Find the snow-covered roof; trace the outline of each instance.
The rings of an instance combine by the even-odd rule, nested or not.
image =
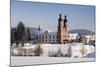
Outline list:
[[[69,33],[69,35],[74,35],[72,36],[80,35],[77,33]]]
[[[57,35],[57,31],[49,30],[39,30],[41,31],[37,30],[33,32],[33,34],[40,35],[44,35],[46,32],[51,35]],[[69,33],[69,36],[74,36],[74,37],[78,35],[78,33]],[[66,34],[67,34],[67,33],[66,32]]]
[[[77,33],[70,33],[69,36],[71,36],[67,39],[76,39],[78,35]]]
[[[44,35],[46,32],[51,35],[57,35],[57,32],[46,31],[40,30],[42,31],[36,31],[35,34],[40,35]]]
[[[49,34],[53,35],[57,35],[57,32],[49,32]]]

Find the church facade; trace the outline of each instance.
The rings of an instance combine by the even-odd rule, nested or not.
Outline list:
[[[39,42],[40,39],[42,43],[47,44],[61,44],[74,42],[79,38],[79,34],[75,33],[69,33],[69,26],[68,28],[69,24],[68,26],[68,20],[66,15],[62,17],[62,16],[63,15],[59,14],[57,25],[57,30],[52,32],[47,30],[44,31],[44,30],[40,28],[40,25],[39,28],[29,28],[31,35],[31,39],[28,41],[27,42],[35,44]],[[16,35],[15,36],[16,32],[16,28],[12,28],[11,30],[12,38],[10,38],[14,41],[15,41]],[[26,36],[25,36],[26,38],[28,37]],[[27,27],[26,30],[27,31]],[[25,33],[27,34],[27,32]]]
[[[59,16],[58,23],[58,30],[57,34],[58,38],[56,39],[58,39],[58,43],[63,43],[68,40],[68,35],[69,37],[68,30],[68,21],[65,14],[64,19],[62,19],[61,13]]]
[[[61,44],[66,42],[68,39],[69,34],[68,33],[68,21],[65,14],[64,18],[63,20],[61,14],[59,14],[58,22],[57,31],[58,32],[49,32],[48,30],[44,31],[44,32],[40,30],[40,26],[39,29],[39,31],[34,34],[36,34],[36,38],[34,38],[38,41],[40,38],[42,41],[42,43],[57,43]]]

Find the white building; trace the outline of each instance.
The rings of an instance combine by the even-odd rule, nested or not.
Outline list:
[[[56,32],[52,32],[44,31],[45,32],[38,31],[36,34],[36,38],[37,40],[41,39],[43,43],[57,43],[57,33]]]
[[[82,38],[82,42],[86,44],[90,44],[91,41],[95,41],[95,35],[83,35]]]
[[[79,36],[79,34],[75,33],[70,33],[68,39],[69,40],[76,40]]]
[[[37,40],[41,39],[42,41],[42,43],[51,43],[52,44],[57,43],[57,32],[46,31],[48,30],[44,31],[40,30],[41,31],[37,31],[31,36],[34,37],[34,38],[37,43]],[[76,33],[69,33],[68,40],[71,41],[73,40],[74,41],[80,36]]]

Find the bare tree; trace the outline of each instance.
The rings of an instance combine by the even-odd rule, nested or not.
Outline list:
[[[43,53],[43,49],[41,47],[42,41],[41,37],[39,40],[38,38],[37,44],[38,44],[34,51],[35,56],[41,56]]]
[[[84,57],[84,53],[85,54],[87,50],[85,49],[84,45],[82,45],[81,49],[80,53],[81,52]]]
[[[72,50],[71,46],[69,46],[68,51],[68,57],[71,57],[72,55]]]

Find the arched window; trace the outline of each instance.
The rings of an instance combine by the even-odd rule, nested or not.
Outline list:
[[[50,39],[51,41],[51,37],[50,35]]]
[[[45,37],[47,40],[47,35]]]
[[[53,36],[53,40],[55,38],[54,34]]]

